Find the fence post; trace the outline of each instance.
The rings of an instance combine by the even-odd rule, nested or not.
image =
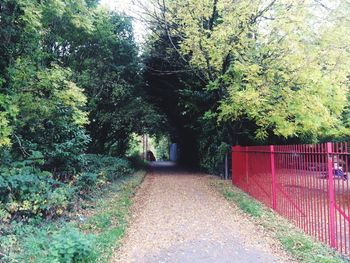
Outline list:
[[[272,206],[273,210],[276,210],[277,205],[276,190],[276,185],[275,168],[275,159],[274,146],[272,145],[270,145],[270,160],[271,170],[272,188]]]
[[[333,175],[333,160],[332,156],[333,152],[332,147],[332,143],[327,143],[326,151],[327,155],[326,154],[327,162],[327,175],[328,193],[329,213],[329,227],[330,245],[334,248],[336,248],[336,243],[335,222],[335,198],[334,194]]]
[[[227,180],[228,178],[228,154],[230,153],[226,152],[225,154],[224,161],[224,179]]]
[[[245,172],[247,187],[249,187],[249,183],[248,182],[249,178],[248,169],[248,157],[249,159],[248,150],[248,146],[246,146],[244,147],[245,165]]]
[[[232,166],[231,175],[231,179],[233,186],[234,184],[234,178],[235,180],[234,172],[236,167],[235,166],[235,162],[234,164],[235,160],[235,152],[236,146],[232,146],[231,151],[231,168]]]

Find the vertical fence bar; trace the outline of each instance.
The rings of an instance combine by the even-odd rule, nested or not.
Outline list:
[[[308,158],[308,154],[306,145],[302,145],[301,148],[302,152],[306,153],[304,159],[305,157],[304,163],[305,161],[305,167],[302,172],[301,180],[302,196],[302,210],[304,214],[305,215],[307,214],[307,210],[306,203],[307,203],[306,194],[307,189],[305,185],[305,179],[307,175],[309,168]],[[303,227],[302,227],[305,232],[307,232],[307,217],[303,215]]]
[[[299,214],[298,227],[303,229],[303,219],[304,221],[303,212],[304,214],[303,207],[303,194],[302,179],[305,168],[305,156],[303,152],[303,148],[302,145],[298,145],[297,147],[297,151],[300,153],[301,157],[299,164],[297,168],[298,169],[297,174],[296,186],[300,186],[298,188],[297,194],[298,192],[298,203],[297,203],[300,210]]]
[[[334,180],[334,206],[338,206],[339,195],[341,193],[336,191],[340,189],[339,180],[340,173],[339,175],[340,168],[339,168],[341,164],[340,161],[340,157],[341,155],[339,154],[340,150],[340,143],[335,143],[335,148],[334,150],[337,155],[336,156],[337,167],[334,167],[334,172],[337,180]],[[341,223],[341,215],[337,212],[339,211],[335,211],[335,231],[337,234],[337,248],[342,254],[342,242]]]
[[[234,183],[235,177],[234,172],[235,172],[237,168],[236,169],[235,162],[236,159],[235,156],[236,158],[235,153],[235,146],[232,146],[231,151],[231,168],[232,166],[231,170],[232,168],[231,173],[231,180],[233,185],[235,185],[235,181]]]
[[[317,237],[317,232],[318,224],[316,223],[317,218],[316,205],[317,200],[316,197],[315,178],[317,174],[317,164],[316,157],[318,153],[317,145],[313,145],[314,151],[312,162],[313,163],[315,167],[310,175],[311,181],[310,187],[311,195],[311,200],[312,211],[311,218],[311,222],[313,226],[313,230],[312,235],[316,237]]]
[[[317,236],[318,240],[322,240],[321,235],[321,219],[320,200],[321,200],[320,195],[320,177],[321,179],[320,173],[321,175],[320,168],[321,168],[319,164],[320,164],[320,154],[321,150],[320,149],[320,144],[316,145],[317,150],[316,161],[317,166],[316,177],[316,187],[317,191],[316,196],[317,216],[317,221],[316,221],[318,225],[317,229],[318,231]]]
[[[328,195],[329,194],[325,191],[328,191],[326,184],[327,184],[327,180],[325,183],[325,180],[322,180],[322,221],[324,240],[325,243],[328,243],[329,232],[327,229],[328,224],[327,223],[327,211],[329,210],[327,206]],[[328,156],[325,154],[324,154],[326,151],[326,144],[322,143],[324,144],[321,144],[322,148],[322,152],[321,156],[322,160],[322,178],[323,178],[326,176],[327,179],[327,160]]]
[[[272,188],[272,206],[273,210],[276,210],[277,205],[276,190],[276,185],[275,168],[275,159],[274,146],[272,145],[270,145],[270,160],[271,170]]]
[[[248,150],[249,149],[246,145],[246,147],[244,147],[245,161],[245,174],[247,187],[249,187],[249,174],[248,172],[249,166],[248,157],[249,159]]]
[[[227,180],[228,178],[228,152],[225,153],[224,162],[224,179]]]
[[[332,143],[327,143],[326,154],[327,152],[327,173],[328,193],[329,213],[329,229],[330,245],[334,248],[336,247],[336,243],[335,222],[335,200],[334,195],[333,174],[333,154]]]
[[[306,233],[311,234],[311,229],[310,210],[310,194],[309,185],[309,181],[311,170],[310,168],[306,174],[305,179],[306,194],[306,214],[307,228]],[[312,148],[309,146],[311,145],[306,145],[307,150],[309,154],[308,159],[308,163],[312,168]]]

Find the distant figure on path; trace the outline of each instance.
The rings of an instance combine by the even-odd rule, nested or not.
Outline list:
[[[152,162],[155,161],[156,161],[156,159],[152,151],[147,151],[147,160]]]

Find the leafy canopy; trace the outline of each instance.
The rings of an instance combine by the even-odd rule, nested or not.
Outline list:
[[[242,121],[247,120],[256,124],[255,137],[263,140],[267,138],[270,132],[278,136],[285,137],[313,136],[317,138],[324,136],[349,134],[348,124],[343,122],[342,116],[348,104],[347,98],[349,83],[350,55],[348,46],[349,40],[349,5],[348,1],[339,1],[329,6],[313,0],[303,1],[278,0],[266,1],[235,1],[235,5],[229,0],[206,1],[183,0],[179,1],[165,1],[163,18],[166,32],[172,40],[179,36],[177,43],[180,55],[188,60],[193,67],[201,72],[207,82],[206,89],[220,93],[219,107],[214,111],[218,121]]]

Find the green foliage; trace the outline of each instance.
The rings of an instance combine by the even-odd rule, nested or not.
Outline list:
[[[98,175],[96,173],[88,172],[82,172],[78,177],[75,185],[79,188],[78,189],[84,190],[89,192],[90,191],[91,191],[96,187],[98,179]]]
[[[18,243],[20,238],[13,233],[8,233],[4,234],[2,229],[1,228],[0,243],[0,250],[2,254],[0,257],[1,262],[8,263],[12,263],[17,261],[18,255],[20,248]]]
[[[0,151],[10,150],[13,160],[26,160],[32,151],[41,152],[44,162],[41,167],[53,173],[55,179],[62,181],[70,181],[81,168],[81,155],[89,148],[90,152],[123,156],[126,150],[133,132],[141,133],[162,119],[152,106],[145,101],[139,72],[138,51],[133,35],[131,20],[126,16],[97,7],[97,1],[44,0],[44,1],[8,0],[0,2],[0,55],[2,59],[0,66]]]
[[[74,227],[66,226],[60,229],[52,231],[51,233],[46,231],[45,229],[37,232],[31,235],[25,239],[23,247],[25,252],[21,256],[24,260],[30,258],[34,262],[46,263],[53,262],[62,263],[85,262],[91,262],[94,256],[94,237],[91,235],[86,235]]]
[[[227,130],[223,129],[219,130],[215,121],[211,118],[202,118],[200,121],[202,128],[199,138],[198,149],[200,152],[199,163],[201,168],[208,172],[212,174],[217,174],[222,173],[223,169],[223,160],[225,155],[229,150],[230,145],[225,142],[229,136]]]
[[[74,180],[66,183],[63,183],[54,178],[50,172],[42,171],[40,169],[33,167],[33,161],[28,160],[10,165],[10,168],[3,168],[0,174],[0,200],[2,205],[0,207],[0,221],[7,222],[11,218],[25,218],[35,216],[57,217],[67,212],[74,201],[77,191],[81,197],[93,191],[94,189],[99,188],[124,176],[131,174],[134,170],[128,160],[108,156],[90,155],[85,155],[81,158],[83,165],[82,172],[76,175]]]
[[[134,171],[129,161],[125,159],[108,156],[96,155],[88,154],[84,156],[84,164],[83,171],[89,173],[93,173],[97,174],[99,179],[107,181],[113,181],[119,178],[130,174]]]
[[[146,102],[142,87],[138,51],[133,35],[131,19],[123,15],[100,8],[97,0],[5,0],[0,2],[0,188],[0,261],[19,262],[90,262],[92,244],[89,238],[71,228],[57,229],[48,229],[41,234],[30,228],[30,222],[43,219],[55,220],[61,216],[66,216],[77,200],[133,171],[128,160],[111,157],[124,155],[133,132],[140,133],[150,130],[150,126],[162,119],[152,106]],[[25,232],[32,239],[26,243],[25,251],[30,253],[19,259],[16,255],[21,253],[24,248],[18,245],[26,234],[19,232]],[[111,156],[84,156],[87,150]],[[16,222],[21,225],[11,226]]]
[[[256,217],[260,217],[262,214],[261,205],[254,201],[255,200],[251,200],[243,193],[239,193],[232,191],[228,191],[228,190],[223,193],[223,195],[229,200],[231,200],[237,203],[240,208],[241,209],[252,216]]]
[[[10,125],[10,118],[15,116],[17,113],[17,107],[12,105],[12,103],[8,96],[5,96],[0,94],[0,110],[1,108],[0,115],[0,147],[9,146],[10,144],[10,137],[12,130],[11,126]],[[1,80],[0,78],[0,82],[1,84]]]
[[[136,134],[132,134],[130,137],[129,143],[128,145],[128,149],[126,153],[126,156],[134,156],[138,155],[143,152],[142,145],[142,136]]]
[[[45,161],[45,168],[52,170],[59,170],[63,172],[71,172],[71,169],[79,166],[78,156],[85,151],[90,139],[82,126],[88,122],[86,112],[81,110],[84,106],[86,102],[86,98],[82,90],[69,80],[71,77],[71,72],[56,65],[49,69],[37,69],[35,65],[25,60],[18,59],[14,67],[10,68],[12,85],[12,91],[16,94],[13,99],[19,110],[14,122],[15,126],[14,131],[14,136],[17,148],[15,154],[26,157],[30,151],[39,151],[43,154]]]
[[[86,166],[82,167],[84,171],[75,176],[74,180],[68,183],[63,183],[53,179],[51,174],[21,163],[11,164],[17,168],[3,169],[0,178],[0,262],[22,262],[29,258],[34,262],[99,262],[95,257],[101,257],[104,250],[110,251],[115,239],[120,238],[125,229],[125,217],[131,203],[130,198],[141,181],[144,173],[132,176],[127,172],[133,171],[128,161],[113,157],[90,155],[81,157]],[[79,225],[86,230],[91,228],[92,232],[96,234],[95,230],[99,229],[105,233],[97,237],[98,241],[90,235],[84,234],[73,227],[67,225],[66,221],[76,219],[68,216],[78,211],[71,210],[82,202],[93,199],[103,193],[113,192],[116,199],[117,193],[122,195],[116,201],[102,202],[104,211],[99,213],[94,217],[86,221],[83,226],[79,220]],[[115,221],[120,223],[114,225]]]
[[[156,146],[155,147],[155,156],[157,160],[169,160],[169,149],[170,145],[169,138],[166,136],[161,136],[158,138],[156,138],[155,142]]]
[[[36,215],[41,216],[47,216],[51,217],[61,215],[68,207],[72,200],[73,190],[67,185],[65,185],[53,179],[49,172],[40,171],[39,169],[27,166],[8,169],[4,169],[0,175],[0,191],[1,195],[0,200],[2,204],[1,210],[3,215],[0,221],[8,221],[10,217],[16,218],[32,216]]]
[[[251,2],[239,1],[234,5],[228,0],[215,1],[209,4],[205,1],[184,0],[184,7],[173,6],[173,2],[169,1],[168,8],[178,8],[175,16],[171,11],[167,14],[170,21],[184,21],[178,24],[178,30],[183,34],[180,49],[183,55],[190,57],[189,63],[203,72],[208,82],[207,88],[212,91],[223,90],[227,95],[220,98],[218,112],[218,121],[240,121],[246,118],[257,125],[255,138],[265,140],[271,132],[280,137],[299,137],[306,134],[318,137],[324,136],[329,132],[342,134],[344,127],[340,120],[347,103],[349,64],[350,52],[338,43],[348,42],[348,34],[341,35],[348,25],[348,21],[327,22],[347,13],[343,10],[348,3],[344,1],[331,8],[333,13],[326,12],[321,5],[309,6],[311,1],[276,1],[269,4],[262,1]],[[331,40],[326,32],[334,31],[334,39]],[[308,25],[318,23],[318,29]],[[330,51],[333,45],[337,46],[335,51]],[[191,16],[188,8],[197,15]],[[338,58],[340,63],[334,63]],[[292,25],[291,20],[295,21]]]
[[[349,1],[338,1],[332,4],[321,1],[292,1],[288,0],[272,1],[236,1],[234,6],[230,0],[207,1],[187,0],[169,1],[159,2],[151,1],[158,12],[146,15],[153,33],[148,39],[145,57],[146,70],[145,75],[148,84],[152,102],[157,104],[166,114],[175,129],[171,139],[180,143],[184,158],[200,164],[204,169],[218,173],[217,162],[224,157],[217,154],[220,150],[219,146],[224,144],[235,145],[311,142],[349,137],[349,123],[348,118],[350,53],[346,45],[340,43],[349,43],[349,20],[343,18],[349,16]]]
[[[53,26],[52,19],[63,19],[60,15],[63,7],[71,15],[68,21],[80,19],[72,11],[78,12],[73,5],[65,5],[60,1],[47,1],[36,4],[32,1],[9,0],[1,2],[0,7],[1,22],[3,26],[0,37],[5,40],[4,45],[0,49],[0,55],[4,58],[4,62],[1,66],[0,71],[2,90],[0,94],[1,122],[0,127],[0,146],[9,146],[14,160],[24,160],[29,158],[32,152],[42,152],[44,163],[44,168],[53,172],[58,179],[65,180],[66,176],[61,177],[61,173],[72,173],[79,168],[79,161],[76,157],[85,151],[90,139],[85,130],[85,126],[88,122],[88,114],[85,108],[87,102],[87,98],[83,91],[73,80],[73,74],[71,70],[57,59],[49,59],[49,53],[53,51],[46,49],[48,44],[44,41],[46,36],[51,34],[43,34],[45,27],[49,33]],[[54,7],[49,14],[45,8],[49,6]],[[56,38],[54,43],[58,43],[62,40]]]
[[[98,9],[94,20],[92,33],[84,38],[84,48],[78,48],[67,62],[76,73],[75,78],[78,84],[83,87],[88,97],[88,108],[90,112],[90,123],[87,128],[91,135],[92,139],[90,146],[90,151],[99,154],[108,154],[116,156],[124,156],[133,137],[133,133],[142,133],[151,129],[156,132],[162,119],[150,104],[146,102],[138,63],[138,50],[135,43],[130,19],[115,13]],[[75,34],[70,36],[75,39]]]
[[[112,255],[116,248],[120,245],[120,241],[125,233],[127,225],[127,218],[129,214],[132,203],[132,198],[134,194],[144,177],[145,173],[143,170],[131,176],[129,176],[116,181],[110,185],[107,192],[103,196],[98,195],[98,199],[95,199],[94,204],[94,208],[87,210],[88,214],[93,214],[80,227],[86,232],[91,232],[96,233],[96,260],[91,262],[109,262]]]

